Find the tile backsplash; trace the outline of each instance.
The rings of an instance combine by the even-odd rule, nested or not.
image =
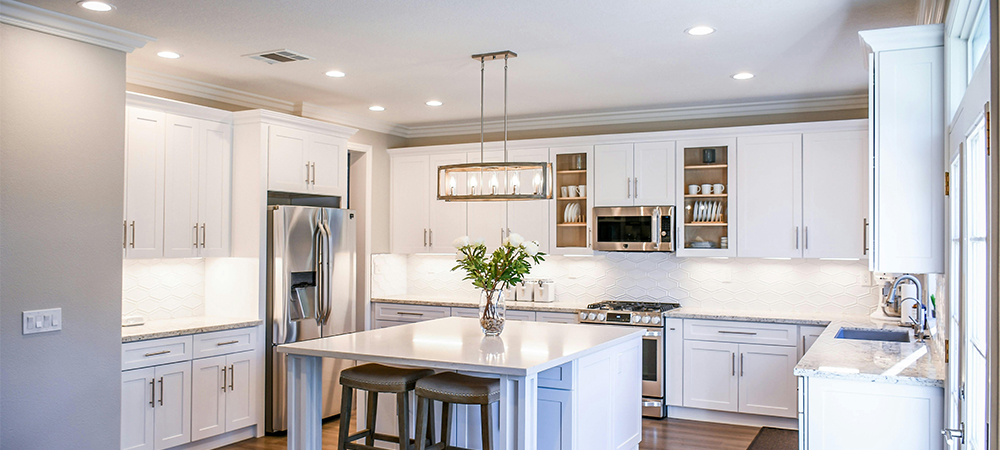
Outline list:
[[[122,315],[143,315],[149,320],[201,316],[205,314],[205,259],[124,259],[123,264],[123,289],[122,296],[123,302]]]
[[[557,300],[584,302],[613,299],[628,299],[652,301],[675,301],[689,307],[722,308],[733,310],[788,311],[859,315],[869,314],[878,303],[880,287],[870,286],[871,275],[865,261],[796,260],[679,258],[671,254],[657,253],[612,253],[583,257],[546,256],[547,260],[532,270],[530,278],[549,278],[555,280]],[[469,281],[462,281],[463,273],[450,271],[455,264],[455,257],[450,255],[405,255],[382,254],[373,256],[372,296],[411,295],[453,298],[478,298],[479,294]]]

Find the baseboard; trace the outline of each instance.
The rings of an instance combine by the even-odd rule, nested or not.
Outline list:
[[[739,413],[673,406],[668,406],[667,417],[671,418],[749,426],[782,428],[796,430],[798,429],[798,419]]]
[[[175,447],[171,448],[175,450],[210,450],[222,447],[248,439],[257,437],[257,426],[254,425],[226,433]]]

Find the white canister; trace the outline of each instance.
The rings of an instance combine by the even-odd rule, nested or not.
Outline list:
[[[533,293],[528,280],[526,280],[519,283],[514,286],[515,295],[514,300],[519,301],[532,301],[533,297]]]
[[[550,303],[555,301],[555,284],[553,280],[549,279],[541,279],[533,283],[533,300],[536,302],[543,302]]]

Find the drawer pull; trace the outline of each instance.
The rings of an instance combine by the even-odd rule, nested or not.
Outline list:
[[[754,336],[758,334],[755,332],[746,332],[734,331],[722,330],[718,330],[718,333],[723,334],[745,335],[750,336]]]
[[[147,353],[143,356],[148,357],[162,355],[171,353],[171,351],[169,350],[162,350],[162,351]]]
[[[217,343],[217,346],[222,346],[236,344],[240,342],[239,340],[232,340],[234,341],[229,341]]]
[[[423,313],[411,312],[401,311],[397,311],[396,314],[399,315],[421,316],[425,315]]]

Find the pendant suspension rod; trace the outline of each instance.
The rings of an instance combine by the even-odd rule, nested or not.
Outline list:
[[[504,59],[504,125],[504,162],[507,162],[507,112],[508,72],[508,55],[504,54]]]
[[[484,95],[485,73],[485,56],[480,58],[481,64],[481,159],[480,163],[484,162]]]

